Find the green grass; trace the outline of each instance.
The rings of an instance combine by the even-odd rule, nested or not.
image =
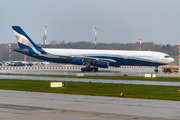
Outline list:
[[[18,74],[4,73],[0,73],[0,75],[15,75],[30,76],[34,76],[49,77],[59,77],[63,78],[61,77],[72,78],[78,78],[82,79],[80,78],[93,79],[105,79],[120,80],[135,80],[150,81],[165,81],[176,82],[180,82],[180,77],[161,77],[151,78],[147,78],[143,76],[83,76],[67,75],[48,75],[32,74]]]
[[[29,91],[34,92],[40,92],[55,93],[74,94],[88,95],[101,96],[108,96],[119,97],[121,92],[124,94],[124,97],[129,98],[139,98],[150,99],[169,100],[173,100],[180,101],[180,93],[179,91],[180,87],[172,86],[162,86],[144,85],[140,85],[122,84],[102,83],[95,83],[75,82],[65,82],[66,84],[67,85],[63,88],[50,88],[50,82],[53,82],[51,81],[45,81],[17,80],[6,79],[4,80],[0,80],[0,89],[7,90]]]

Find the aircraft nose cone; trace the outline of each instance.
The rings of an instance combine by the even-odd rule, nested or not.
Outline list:
[[[174,62],[174,59],[172,58],[170,58],[169,62],[170,60],[170,63]]]

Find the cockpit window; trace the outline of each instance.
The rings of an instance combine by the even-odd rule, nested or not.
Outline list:
[[[163,57],[165,58],[169,58],[171,57],[167,55],[165,56]]]

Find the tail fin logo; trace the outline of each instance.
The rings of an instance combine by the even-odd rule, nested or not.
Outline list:
[[[33,46],[26,37],[20,34],[15,31],[14,32],[14,33],[16,37],[18,43],[22,44],[23,45],[18,46],[22,48],[25,47],[29,46],[29,47],[33,48]],[[21,46],[24,45],[26,46]]]
[[[30,48],[37,54],[41,54],[38,50],[38,49],[42,49],[42,48],[36,45],[27,35],[19,26],[12,26],[13,30],[17,40],[18,44],[20,48]]]

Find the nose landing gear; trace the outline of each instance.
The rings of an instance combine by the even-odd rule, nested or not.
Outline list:
[[[157,65],[154,71],[154,72],[158,72],[158,67]]]

